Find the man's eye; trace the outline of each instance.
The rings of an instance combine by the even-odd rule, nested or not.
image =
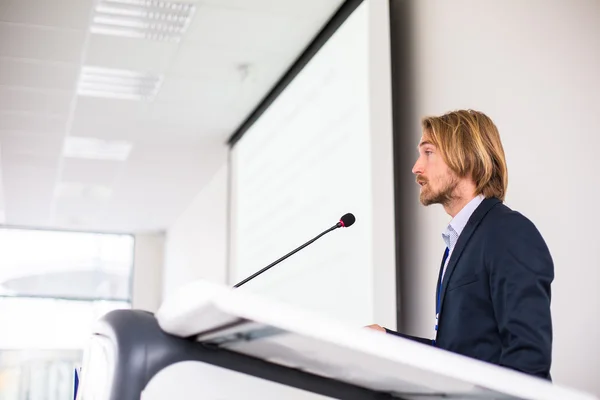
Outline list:
[[[433,154],[433,152],[429,150],[425,150],[427,151],[423,152],[427,155],[429,155]]]

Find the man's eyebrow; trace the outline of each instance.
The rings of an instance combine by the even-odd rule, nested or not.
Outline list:
[[[426,140],[419,143],[418,148],[420,148],[426,145],[432,145],[433,147],[433,143],[429,141]]]

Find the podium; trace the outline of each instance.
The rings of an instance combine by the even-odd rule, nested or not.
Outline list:
[[[255,399],[317,400],[332,399],[406,399],[413,400],[458,399],[599,400],[593,395],[574,390],[514,371],[395,336],[359,327],[350,327],[290,306],[270,301],[251,293],[205,282],[199,281],[186,286],[165,301],[155,315],[140,310],[119,310],[109,313],[98,322],[84,356],[77,400],[112,400],[203,399],[210,400]]]

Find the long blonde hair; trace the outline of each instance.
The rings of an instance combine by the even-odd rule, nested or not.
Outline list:
[[[437,147],[449,168],[460,177],[471,177],[475,183],[477,194],[483,194],[486,198],[495,197],[503,201],[505,197],[508,183],[508,174],[504,151],[497,128],[491,119],[481,112],[470,110],[456,110],[440,116],[430,116],[422,119],[422,127],[429,137],[430,141]]]

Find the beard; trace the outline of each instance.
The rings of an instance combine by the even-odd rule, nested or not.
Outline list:
[[[442,181],[442,188],[434,192],[431,188],[428,180],[421,177],[417,177],[417,181],[426,183],[426,185],[422,187],[420,195],[420,202],[425,206],[436,204],[441,204],[443,207],[449,204],[456,198],[455,191],[460,181],[453,175]]]

